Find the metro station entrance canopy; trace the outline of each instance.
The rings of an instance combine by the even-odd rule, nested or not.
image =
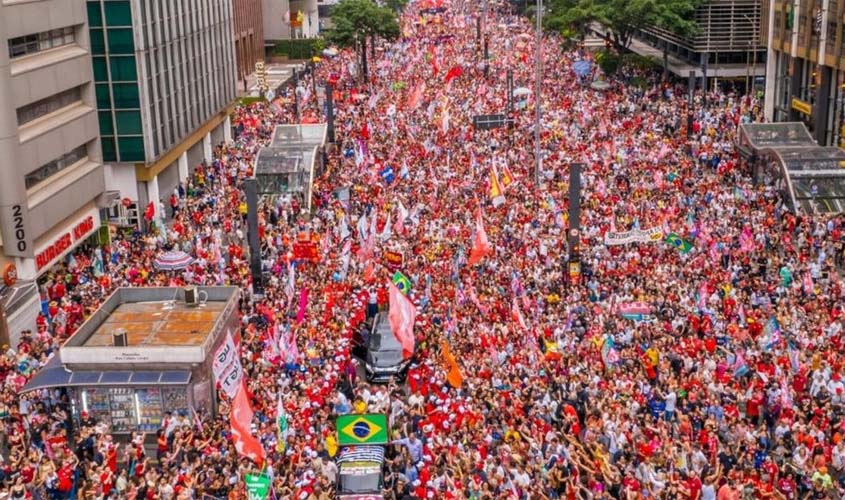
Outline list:
[[[267,146],[260,149],[257,157],[255,174],[258,186],[258,193],[263,196],[286,196],[297,195],[308,212],[311,208],[313,179],[317,173],[317,162],[323,159],[322,152],[326,142],[327,124],[276,125],[271,143]]]
[[[737,147],[745,157],[751,159],[755,183],[773,186],[780,191],[790,210],[806,214],[833,213],[845,212],[845,149],[818,146],[803,123],[796,122],[759,124],[753,123],[741,124],[737,139]]]

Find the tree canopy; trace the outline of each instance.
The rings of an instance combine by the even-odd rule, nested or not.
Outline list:
[[[549,0],[548,12],[543,24],[548,29],[556,31],[567,37],[584,37],[592,23],[600,23],[608,30],[608,37],[619,47],[628,48],[635,33],[644,27],[655,26],[681,35],[688,36],[694,33],[697,27],[693,19],[694,10],[702,0]]]
[[[334,27],[326,33],[329,42],[346,47],[365,42],[366,37],[374,36],[386,39],[394,39],[400,35],[400,28],[396,12],[389,7],[382,7],[376,4],[371,0],[341,0],[334,8],[332,12],[332,20]]]

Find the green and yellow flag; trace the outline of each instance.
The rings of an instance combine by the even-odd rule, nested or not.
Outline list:
[[[396,271],[393,276],[392,279],[393,284],[405,295],[407,295],[411,288],[411,282],[402,272]]]
[[[384,414],[348,414],[337,417],[336,424],[339,446],[372,445],[382,445],[388,443],[388,429],[387,416]]]
[[[685,254],[690,252],[694,246],[691,243],[684,239],[676,233],[670,233],[665,238],[665,242],[676,248]]]

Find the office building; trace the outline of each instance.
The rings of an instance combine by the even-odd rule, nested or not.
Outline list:
[[[668,54],[669,70],[676,75],[687,78],[692,70],[699,79],[706,73],[708,88],[714,88],[719,85],[742,89],[751,88],[756,80],[758,88],[762,88],[765,74],[766,49],[761,40],[761,0],[709,0],[696,9],[694,16],[698,29],[693,36],[683,37],[654,25],[637,33],[630,47],[636,53],[653,57],[662,62],[665,48]]]
[[[101,156],[85,3],[80,0],[44,0],[23,2],[0,1],[0,154],[0,267],[4,275],[0,289],[9,332],[13,338],[24,328],[32,328],[39,307],[37,290],[31,285],[22,294],[19,289],[50,269],[54,263],[84,241],[100,227],[100,208],[106,204],[104,172]]]
[[[195,166],[212,157],[212,146],[229,139],[231,127],[228,115],[236,95],[236,70],[232,0],[179,0],[165,1],[119,0],[94,0],[87,3],[99,124],[108,187],[119,191],[130,207],[141,213],[151,201],[159,218],[164,216],[159,209],[159,200],[166,200]],[[122,219],[125,205],[119,204],[111,216]]]
[[[843,17],[845,13],[845,0],[765,0],[764,19],[767,27],[764,38],[769,54],[768,59],[765,110],[766,119],[773,121],[800,121],[805,123],[818,144],[824,146],[845,146],[845,54],[845,39],[843,31]]]
[[[262,0],[262,5],[264,21],[264,35],[266,40],[281,40],[311,38],[319,36],[320,26],[318,0]]]
[[[239,80],[244,80],[247,76],[255,71],[255,63],[264,60],[264,44],[262,6],[262,0],[233,0],[234,18],[234,38],[237,63],[237,76]]]

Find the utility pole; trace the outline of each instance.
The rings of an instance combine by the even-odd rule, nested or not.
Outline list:
[[[540,185],[541,165],[541,115],[542,117],[541,102],[542,56],[542,0],[537,0],[536,19],[536,55],[535,108],[535,170],[534,174],[536,186],[538,190]]]
[[[687,130],[686,134],[687,138],[690,138],[692,134],[694,106],[694,95],[696,82],[695,71],[690,69],[689,75],[687,105]]]
[[[257,182],[255,177],[244,179],[244,187],[247,205],[247,230],[248,242],[250,253],[250,268],[252,280],[253,297],[258,298],[264,298],[264,291],[262,270],[261,249],[259,236],[258,217],[258,205]]]
[[[333,102],[333,86],[327,82],[325,86],[327,118],[327,139],[329,143],[334,143],[335,141],[334,107]]]
[[[293,85],[294,101],[297,123],[301,123],[301,119],[299,97],[297,91],[299,87],[299,77],[298,72],[296,68],[294,68],[293,73]]]
[[[0,343],[4,344],[11,345],[10,335],[8,330],[7,319],[2,298],[0,296]]]

